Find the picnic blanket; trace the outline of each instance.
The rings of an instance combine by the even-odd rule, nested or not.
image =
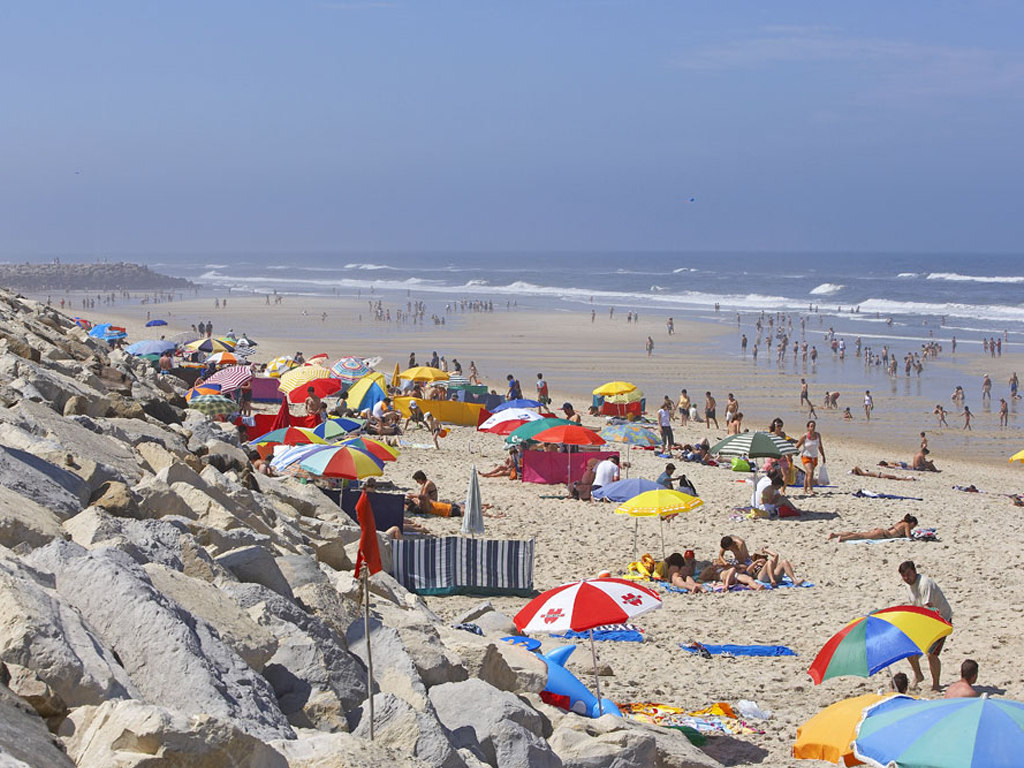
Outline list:
[[[637,625],[625,623],[601,625],[593,628],[593,640],[600,641],[644,642],[644,630]],[[549,637],[568,639],[590,639],[590,631],[574,631],[570,630],[562,634],[553,634]]]
[[[678,644],[683,650],[693,654],[702,654],[704,650],[710,655],[751,656],[767,657],[782,656],[794,656],[798,655],[791,649],[781,645],[738,645],[734,644],[714,645],[708,645],[695,642],[691,644]]]
[[[880,493],[864,489],[860,489],[850,495],[857,497],[879,499],[902,500],[912,500],[923,501],[924,499],[917,497],[913,497],[884,493]]]

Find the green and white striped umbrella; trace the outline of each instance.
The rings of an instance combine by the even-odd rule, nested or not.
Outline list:
[[[786,455],[792,455],[797,452],[795,446],[786,439],[764,432],[748,432],[727,437],[716,444],[708,451],[713,455],[736,456],[747,456],[751,458],[779,458]]]

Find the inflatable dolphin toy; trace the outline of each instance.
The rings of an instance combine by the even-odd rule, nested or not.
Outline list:
[[[545,662],[548,668],[548,678],[544,693],[550,694],[549,698],[542,695],[548,702],[578,714],[596,718],[603,714],[611,714],[621,717],[621,712],[613,702],[606,698],[600,699],[600,711],[597,697],[573,674],[564,668],[565,662],[576,649],[576,645],[566,645],[538,657]]]

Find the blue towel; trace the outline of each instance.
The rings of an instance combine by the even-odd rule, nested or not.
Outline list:
[[[753,656],[769,657],[780,656],[797,656],[793,650],[785,646],[777,645],[728,645],[701,645],[712,655]],[[684,644],[678,644],[683,650],[695,654],[700,653],[701,648],[694,648]]]
[[[638,626],[631,624],[612,624],[610,625],[602,625],[593,629],[593,640],[600,641],[644,642],[643,632]],[[563,634],[551,634],[552,638],[577,639],[590,639],[590,631],[570,631]]]
[[[914,500],[923,501],[922,498],[872,492],[862,489],[850,495],[857,497],[881,499],[904,500]]]
[[[778,582],[777,586],[773,588],[769,583],[764,583],[765,590],[771,590],[777,588],[810,588],[815,586],[813,582],[805,581],[801,585],[796,585],[785,575],[782,580]],[[659,582],[655,586],[670,592],[689,594],[690,590],[676,587],[667,583]],[[751,591],[749,587],[740,584],[736,584],[728,591]],[[710,587],[710,584],[702,584],[706,587]]]

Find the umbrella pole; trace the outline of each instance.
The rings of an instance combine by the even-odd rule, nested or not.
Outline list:
[[[603,707],[601,697],[599,678],[598,674],[597,659],[593,635],[593,629],[589,630],[595,678],[596,693],[598,702],[599,716],[603,716]]]
[[[634,539],[633,543],[634,555],[634,561],[638,560],[637,540],[638,534],[638,518],[634,518]]]
[[[659,514],[659,518],[661,538],[662,547],[663,555],[663,561],[665,558],[664,530],[663,523],[664,525],[664,520],[663,516]]]
[[[374,741],[374,712],[373,689],[373,668],[370,637],[370,597],[368,579],[369,569],[364,566],[362,573],[365,605],[364,624],[364,630],[366,641],[367,681],[368,687],[369,721],[370,740]]]

